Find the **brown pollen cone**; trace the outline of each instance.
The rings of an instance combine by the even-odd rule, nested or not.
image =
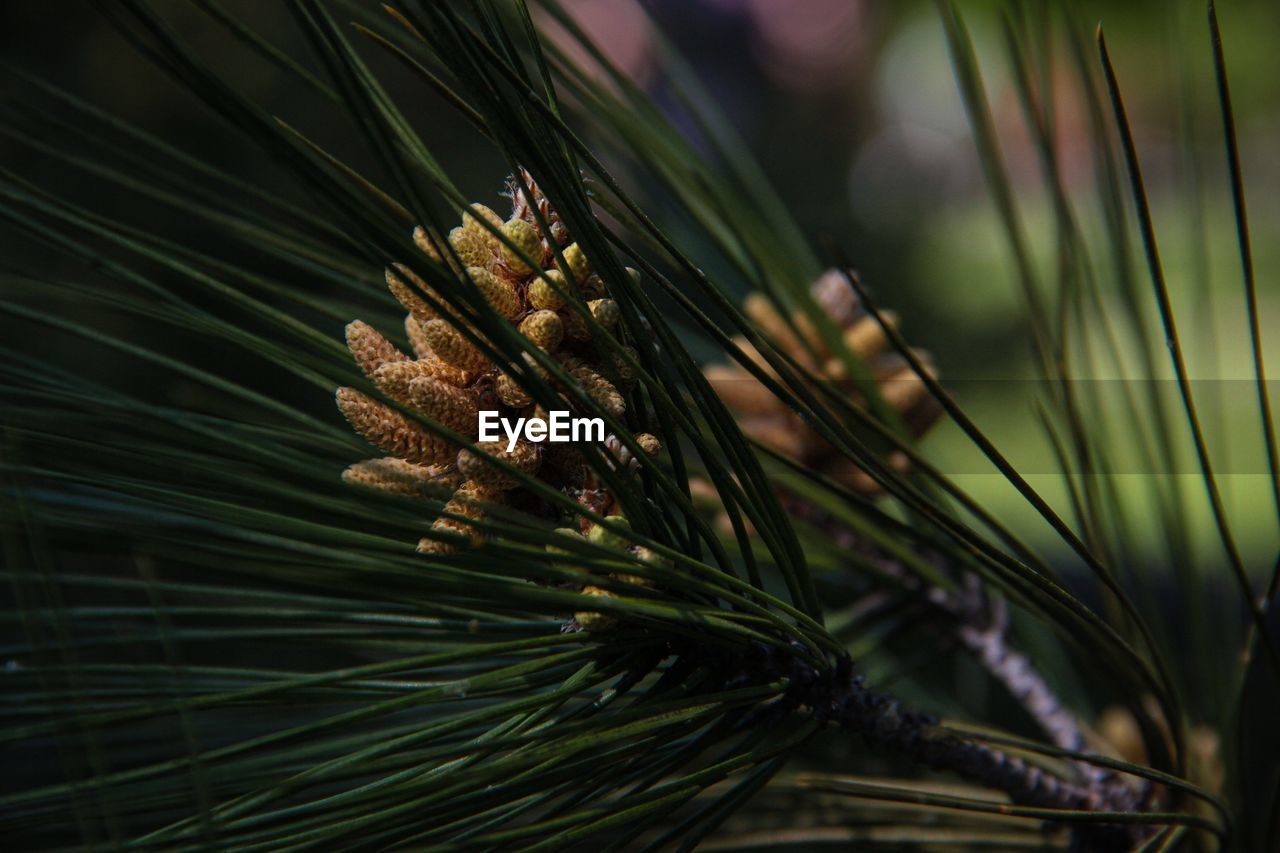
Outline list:
[[[745,435],[763,445],[862,494],[877,495],[882,490],[873,478],[831,445],[746,368],[737,364],[710,364],[703,372],[724,402],[734,412]],[[912,438],[918,439],[929,430],[941,415],[941,408],[906,361],[889,349],[889,341],[878,321],[868,313],[841,273],[830,269],[811,286],[811,293],[819,308],[839,332],[845,349],[868,369],[885,404],[898,414]],[[752,294],[744,301],[744,312],[774,345],[813,375],[815,380],[837,390],[855,405],[867,405],[839,354],[832,352],[808,318],[797,312],[789,323],[763,294]],[[733,340],[766,374],[775,375],[763,356],[743,337]],[[903,453],[891,453],[885,462],[897,470],[905,470],[909,463]],[[916,352],[933,376],[933,367],[927,353]],[[897,319],[886,313],[889,324]]]
[[[514,213],[506,220],[485,205],[473,204],[462,215],[462,224],[443,235],[418,226],[413,240],[434,270],[454,280],[430,285],[407,264],[395,264],[385,272],[388,288],[406,311],[404,331],[413,355],[406,354],[370,325],[356,320],[347,329],[348,346],[357,364],[390,403],[349,388],[338,389],[338,405],[357,432],[389,456],[355,463],[342,475],[346,483],[405,496],[451,495],[418,546],[420,554],[443,555],[484,543],[483,519],[503,506],[526,505],[537,493],[520,487],[530,476],[576,499],[582,506],[601,513],[616,513],[616,502],[586,464],[582,448],[571,444],[489,441],[464,446],[439,435],[426,425],[436,424],[469,441],[477,439],[480,410],[496,410],[507,420],[547,415],[521,377],[537,375],[563,395],[561,407],[575,415],[595,415],[574,402],[581,393],[616,419],[627,419],[627,398],[608,377],[631,381],[621,352],[636,356],[631,346],[604,351],[589,332],[588,317],[620,339],[620,311],[584,253],[530,175],[522,170],[522,181],[509,181]],[[472,288],[502,321],[561,366],[572,389],[562,386],[526,351],[521,370],[507,370],[491,356],[486,336],[449,315],[443,293],[457,293],[456,288]],[[604,441],[605,457],[627,472],[641,465],[612,435]],[[600,631],[618,620],[580,612],[577,626]],[[646,459],[656,456],[662,447],[656,436],[640,433],[635,438]],[[613,596],[585,580],[576,587],[597,598]],[[593,524],[583,521],[580,535],[591,535]]]

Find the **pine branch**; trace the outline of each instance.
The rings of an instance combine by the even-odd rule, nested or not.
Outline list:
[[[948,617],[955,639],[1022,707],[1057,748],[1072,752],[1085,752],[1087,743],[1080,722],[1072,711],[1062,703],[1057,694],[1027,656],[1009,643],[1007,609],[1003,602],[988,597],[979,579],[971,573],[948,572],[962,580],[953,591],[926,582],[899,561],[881,552],[813,506],[796,500],[792,503],[800,515],[820,528],[838,548],[853,551],[872,561],[879,571],[905,588],[914,598]],[[1145,793],[1122,781],[1112,772],[1078,760],[1072,763],[1095,802],[1122,806],[1145,799]]]
[[[950,772],[979,785],[1005,793],[1015,805],[1063,811],[1137,812],[1147,799],[1148,789],[1131,786],[1113,777],[1096,784],[1072,783],[1007,752],[959,735],[940,726],[935,718],[910,710],[892,696],[869,689],[849,657],[820,672],[795,653],[779,652],[775,647],[759,645],[752,648],[752,654],[733,662],[718,661],[713,665],[730,674],[728,686],[785,679],[789,687],[770,712],[776,716],[798,711],[825,725],[834,725],[863,737],[869,743],[935,771]],[[1088,823],[1072,827],[1074,849],[1100,852],[1130,850],[1151,832],[1146,825]],[[761,724],[760,718],[748,718],[747,722]]]

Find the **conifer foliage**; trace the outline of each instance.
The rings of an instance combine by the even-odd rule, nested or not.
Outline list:
[[[829,842],[879,849],[1265,850],[1280,831],[1275,712],[1280,680],[1275,567],[1248,565],[1204,435],[1125,99],[1125,63],[1069,4],[1029,16],[1014,2],[1004,11],[1005,55],[979,58],[953,3],[938,1],[945,43],[1025,303],[1046,437],[1056,447],[1063,504],[1040,493],[947,389],[947,373],[887,307],[893,282],[861,281],[833,235],[804,235],[674,51],[662,48],[669,103],[659,107],[551,0],[288,1],[305,52],[271,43],[233,6],[198,0],[194,10],[295,90],[325,102],[330,120],[314,128],[246,93],[172,21],[167,3],[113,0],[92,5],[153,69],[271,169],[276,185],[248,179],[244,159],[201,154],[8,63],[2,131],[34,170],[0,169],[0,234],[25,248],[0,273],[0,503],[5,577],[0,832],[16,848],[41,848],[808,849]],[[1006,61],[1053,200],[1057,254],[1051,275],[1032,256],[983,85],[983,67]],[[1224,42],[1212,4],[1203,45],[1214,61],[1263,438],[1278,481],[1257,291]],[[1105,223],[1093,228],[1060,179],[1054,86],[1070,87],[1083,106]],[[460,190],[420,104],[461,116],[499,163],[492,209]],[[932,463],[923,436],[951,429],[1023,504],[1039,534],[991,509]],[[528,418],[563,409],[605,423],[603,441],[480,441],[479,413]],[[1192,451],[1199,475],[1194,497],[1162,476],[1117,489],[1115,425],[1157,460]],[[1074,380],[1100,361],[1131,380],[1175,379],[1180,409],[1136,392],[1116,411]],[[1144,553],[1130,518],[1148,510],[1159,520],[1161,560]],[[1191,502],[1213,519],[1213,541],[1192,542]],[[336,129],[360,166],[327,150]],[[100,194],[66,190],[67,173],[95,184]],[[1221,553],[1222,573],[1196,562],[1206,547]],[[164,212],[142,228],[130,216],[143,207]]]

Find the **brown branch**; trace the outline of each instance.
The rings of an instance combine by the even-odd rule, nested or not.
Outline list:
[[[802,505],[797,507],[810,522],[820,527],[839,548],[855,551],[872,561],[880,572],[894,580],[919,599],[949,617],[957,641],[1021,706],[1057,748],[1074,752],[1086,752],[1087,743],[1077,716],[1059,700],[1056,693],[1030,659],[1009,645],[1007,611],[1003,602],[987,596],[980,580],[970,572],[961,573],[960,586],[952,591],[926,582],[900,562],[869,546],[865,541],[812,506]],[[1112,771],[1081,761],[1072,761],[1072,766],[1083,781],[1093,807],[1119,811],[1129,810],[1144,799],[1147,792],[1145,786],[1129,784]]]
[[[805,710],[818,721],[858,733],[869,742],[933,770],[951,772],[971,782],[1005,793],[1014,804],[1063,811],[1136,812],[1146,797],[1118,779],[1101,787],[1070,782],[1017,756],[940,727],[935,719],[906,709],[898,700],[867,688],[862,676],[855,674],[851,659],[840,660],[835,666],[819,671],[797,656],[760,645],[756,659],[743,661],[722,671],[752,672],[755,678],[787,678],[788,686],[783,699],[773,712]],[[1149,825],[1100,823],[1082,823],[1072,827],[1073,849],[1100,852],[1130,850],[1151,832]]]

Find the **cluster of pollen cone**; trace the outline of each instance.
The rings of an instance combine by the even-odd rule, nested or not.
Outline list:
[[[819,471],[855,491],[872,496],[880,492],[877,482],[866,472],[852,463],[741,364],[719,364],[708,367],[704,373],[724,402],[734,412],[744,435],[810,469]],[[941,408],[906,360],[889,349],[889,342],[879,322],[868,313],[840,271],[830,270],[815,280],[810,291],[818,307],[840,332],[844,347],[868,369],[884,402],[897,413],[913,438],[919,438],[939,419]],[[822,337],[804,315],[798,312],[788,322],[765,296],[759,293],[746,297],[744,311],[764,336],[818,381],[828,384],[856,405],[866,404],[853,378],[847,372],[844,361],[829,349]],[[739,348],[768,375],[777,375],[761,354],[743,337],[733,339]],[[898,451],[889,455],[888,464],[904,471],[909,461]],[[927,353],[916,354],[933,374]],[[886,312],[885,319],[892,324],[895,318]]]
[[[384,396],[475,443],[478,453],[447,440],[390,405],[352,388],[337,389],[337,404],[354,429],[388,456],[352,464],[343,474],[348,483],[406,495],[424,495],[448,488],[452,495],[417,550],[439,555],[482,541],[476,524],[491,507],[520,501],[519,481],[492,458],[565,492],[596,513],[612,515],[615,502],[592,473],[579,446],[566,443],[534,443],[519,439],[509,452],[507,439],[477,443],[480,410],[497,410],[503,418],[547,417],[513,375],[494,363],[451,322],[438,315],[422,294],[433,294],[429,286],[406,267],[397,265],[386,271],[387,286],[406,310],[405,330],[413,355],[403,352],[369,324],[357,320],[347,327],[347,344],[356,362]],[[601,353],[580,310],[584,304],[597,324],[609,330],[619,322],[619,309],[558,216],[525,173],[522,188],[512,184],[513,215],[505,220],[485,205],[473,204],[448,236],[448,246],[438,245],[424,228],[415,229],[414,241],[429,258],[454,270],[463,286],[475,287],[492,309],[514,325],[521,335],[560,364],[570,381],[613,417],[622,418],[627,408],[622,393],[606,374],[628,383],[627,364],[613,352]],[[605,440],[606,457],[625,470],[639,464],[612,435]],[[648,456],[661,449],[656,437],[640,433],[635,440]],[[599,539],[604,530],[583,520],[574,534]],[[550,381],[550,376],[526,355],[527,369]],[[588,585],[583,591],[593,595],[608,594]]]

